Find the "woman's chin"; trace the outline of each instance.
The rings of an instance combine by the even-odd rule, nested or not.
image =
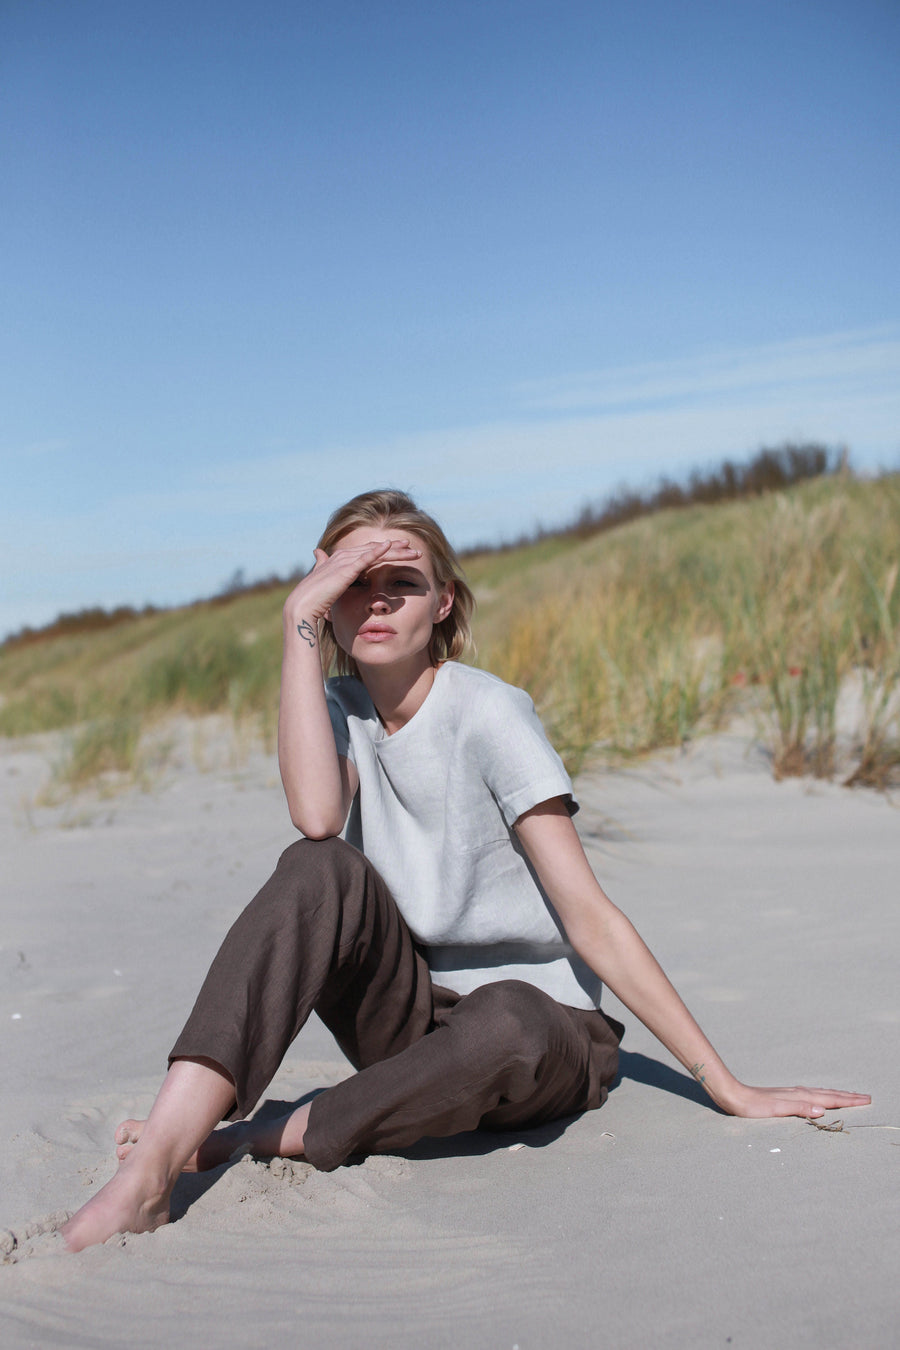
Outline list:
[[[359,638],[353,643],[352,654],[357,661],[364,660],[378,659],[397,655],[397,647],[396,640],[392,638],[383,638],[375,639]]]
[[[354,642],[351,652],[352,657],[361,672],[366,668],[381,669],[392,666],[405,670],[410,669],[415,676],[431,664],[428,650],[412,651],[400,647],[395,638],[389,640],[376,642]]]
[[[400,659],[396,650],[391,650],[392,643],[377,643],[354,644],[351,654],[353,659],[361,670],[367,667],[383,667],[387,665],[394,664]]]

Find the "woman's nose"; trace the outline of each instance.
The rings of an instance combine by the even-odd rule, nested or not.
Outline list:
[[[390,604],[387,596],[384,592],[373,591],[370,596],[369,607],[372,612],[379,613],[389,612],[390,608]]]

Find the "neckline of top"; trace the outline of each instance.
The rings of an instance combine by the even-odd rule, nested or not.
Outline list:
[[[446,680],[442,672],[454,662],[444,661],[436,668],[434,678],[431,687],[417,710],[404,725],[392,733],[388,733],[370,696],[369,695],[381,735],[378,738],[378,744],[383,746],[389,744],[396,743],[398,739],[406,736],[410,729],[421,725],[425,719],[423,715],[429,708],[433,708],[440,700],[435,698],[439,688],[443,689]]]

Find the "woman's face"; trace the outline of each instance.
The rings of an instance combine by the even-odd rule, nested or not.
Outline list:
[[[333,551],[374,541],[408,540],[411,548],[421,548],[421,557],[410,562],[378,564],[357,579],[331,607],[330,616],[336,640],[340,648],[353,658],[360,668],[412,662],[416,666],[430,664],[429,648],[434,624],[446,617],[452,606],[454,592],[452,582],[446,591],[438,590],[430,555],[424,543],[410,532],[373,526],[363,526],[350,531],[337,542]]]

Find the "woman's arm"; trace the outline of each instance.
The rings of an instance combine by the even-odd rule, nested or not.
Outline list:
[[[338,834],[342,828],[357,785],[354,767],[342,756],[338,756],[326,702],[320,658],[317,621],[301,596],[294,606],[295,590],[285,606],[283,614],[283,652],[278,727],[278,758],[282,781],[292,822],[309,838],[322,838]]]
[[[630,1011],[640,1019],[705,1089],[722,1110],[738,1116],[821,1116],[826,1109],[868,1104],[868,1095],[802,1087],[760,1088],[747,1086],[734,1077],[691,1015],[655,958],[625,915],[612,904],[595,879],[576,831],[560,798],[537,805],[518,819],[514,828],[576,951]]]
[[[354,766],[337,753],[325,696],[318,635],[318,620],[328,617],[330,606],[377,560],[408,562],[419,558],[422,552],[398,541],[378,541],[360,547],[335,550],[330,556],[317,548],[315,568],[290,592],[283,609],[283,653],[278,732],[278,755],[280,771],[292,821],[308,838],[323,838],[340,833],[359,783]]]

